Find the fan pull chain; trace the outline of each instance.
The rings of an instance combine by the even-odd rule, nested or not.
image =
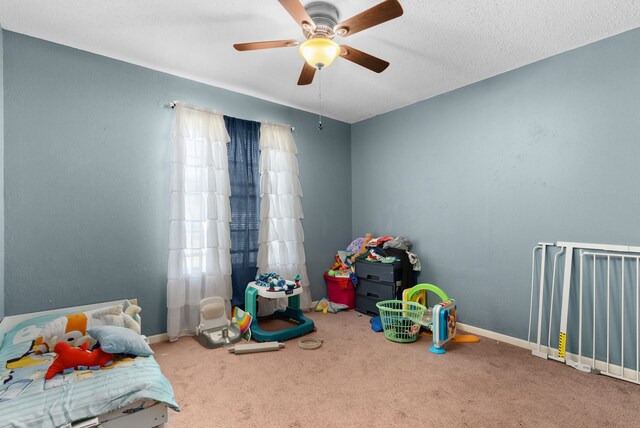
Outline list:
[[[318,119],[319,120],[318,129],[320,131],[322,131],[323,127],[322,122],[322,71],[321,73],[322,68],[319,68],[318,71],[319,91],[319,111],[320,111]]]

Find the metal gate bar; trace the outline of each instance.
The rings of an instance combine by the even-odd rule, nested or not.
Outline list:
[[[640,384],[640,247],[618,245],[558,242],[554,243],[539,243],[532,251],[532,276],[528,340],[532,347],[532,353],[537,356],[561,361],[579,370],[598,373]],[[564,264],[560,321],[557,350],[551,345],[556,284],[556,274],[561,256],[564,256]],[[559,248],[554,257],[550,293],[545,290],[546,264],[550,246]],[[579,275],[576,279],[572,272],[574,250],[579,251]],[[543,325],[548,312],[548,325],[545,344],[541,341]],[[537,327],[535,343],[532,343],[533,314],[537,314]],[[591,332],[591,346],[586,348],[591,354],[590,358],[582,353],[585,347],[584,334],[587,343]],[[578,291],[578,308],[569,298]],[[617,277],[614,284],[612,276],[620,268],[619,287]],[[589,273],[591,277],[591,293],[586,291]],[[540,270],[536,271],[536,257],[540,253]],[[567,351],[568,337],[572,337],[571,352]],[[606,303],[606,323],[601,317]],[[534,300],[534,291],[537,282],[538,298]],[[585,303],[590,297],[592,301],[589,310]],[[592,316],[591,323],[585,322],[585,317]],[[588,262],[592,263],[592,269],[585,270]],[[606,330],[604,337],[596,331]],[[606,356],[602,357],[602,350],[606,350]],[[635,302],[635,321],[633,308]],[[536,282],[536,273],[540,276]],[[599,280],[605,276],[606,281]]]

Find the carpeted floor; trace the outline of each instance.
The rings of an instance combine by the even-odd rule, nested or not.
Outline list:
[[[318,330],[311,335],[324,338],[323,346],[315,351],[298,348],[296,339],[287,341],[284,349],[272,352],[238,355],[228,353],[226,349],[207,350],[188,336],[174,343],[161,343],[153,346],[157,360],[173,385],[181,413],[170,412],[169,427],[221,427],[225,426],[296,427],[319,427],[460,426],[483,427],[524,426],[541,427],[640,426],[640,386],[608,377],[582,373],[563,364],[534,357],[526,350],[484,338],[478,343],[451,343],[446,345],[447,354],[436,355],[427,351],[432,341],[423,336],[411,344],[392,343],[370,329],[369,317],[350,311],[337,314],[311,313]]]

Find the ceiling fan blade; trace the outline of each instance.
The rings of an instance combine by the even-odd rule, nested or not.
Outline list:
[[[299,0],[279,0],[279,2],[287,11],[300,26],[305,30],[312,30],[315,26],[314,22],[308,14],[306,10]]]
[[[316,70],[316,68],[311,66],[307,63],[305,62],[302,70],[297,84],[300,85],[307,85],[312,83]]]
[[[348,19],[338,24],[334,27],[334,31],[338,36],[347,37],[361,31],[398,17],[403,14],[403,10],[400,4],[397,0],[387,0]]]
[[[384,71],[389,66],[389,62],[386,61],[346,45],[341,45],[340,56],[343,58],[377,73]]]
[[[298,46],[299,42],[291,39],[291,40],[265,41],[258,42],[240,43],[233,45],[236,50],[241,51],[245,51],[265,49]]]

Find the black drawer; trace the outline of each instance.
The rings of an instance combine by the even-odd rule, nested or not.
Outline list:
[[[382,301],[380,300],[369,297],[362,295],[356,294],[355,299],[355,310],[364,314],[371,316],[379,316],[379,311],[376,305],[377,302]]]
[[[396,298],[396,288],[393,283],[378,282],[365,279],[360,279],[356,287],[356,295],[360,295],[379,300],[392,300]]]
[[[392,263],[369,262],[357,259],[355,267],[355,273],[360,278],[368,279],[376,281],[390,282],[394,282],[402,279],[402,268],[400,262]]]

